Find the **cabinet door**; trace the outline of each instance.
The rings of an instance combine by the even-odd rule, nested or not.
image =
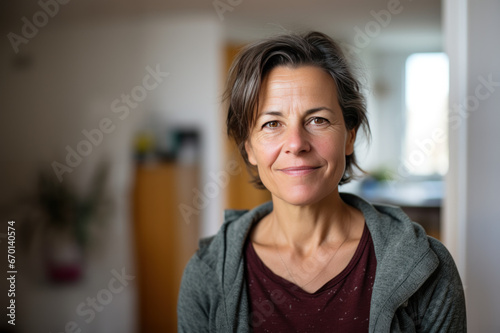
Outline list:
[[[179,210],[179,205],[183,203],[189,205],[192,201],[191,195],[192,189],[197,186],[198,172],[196,167],[183,167],[173,163],[157,165],[151,167],[139,166],[136,171],[136,180],[134,192],[134,211],[137,272],[139,287],[140,332],[175,332],[177,323],[176,308],[178,293],[183,270],[191,255],[196,251],[199,232],[197,215],[191,215],[189,220],[184,220]]]

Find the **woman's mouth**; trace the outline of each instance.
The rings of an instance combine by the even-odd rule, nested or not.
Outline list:
[[[311,166],[302,166],[298,167],[293,167],[278,169],[280,171],[290,176],[302,176],[307,175],[319,169],[319,167]]]

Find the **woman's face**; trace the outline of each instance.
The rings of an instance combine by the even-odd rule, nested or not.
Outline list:
[[[321,69],[313,66],[303,66],[298,68],[276,67],[269,73],[263,82],[259,98],[259,105],[256,122],[245,145],[250,163],[257,166],[260,178],[272,195],[293,205],[304,205],[316,203],[336,191],[345,169],[345,156],[353,153],[356,130],[347,130],[337,96],[335,83],[331,76]]]

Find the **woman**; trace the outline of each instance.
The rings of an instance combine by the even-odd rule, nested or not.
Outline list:
[[[360,126],[369,132],[364,99],[360,91],[360,87],[337,44],[324,34],[314,32],[303,35],[284,35],[250,45],[241,52],[231,69],[226,94],[229,105],[227,121],[228,133],[236,142],[257,186],[268,188],[273,200],[250,211],[226,211],[224,223],[216,236],[200,241],[200,248],[190,261],[184,273],[178,304],[178,323],[180,332],[444,332],[462,332],[466,330],[465,305],[462,284],[451,256],[442,244],[429,237],[398,208],[386,206],[373,206],[357,196],[339,193],[338,186],[349,181],[357,164],[353,146]]]

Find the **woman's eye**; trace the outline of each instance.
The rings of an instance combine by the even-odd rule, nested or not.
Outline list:
[[[327,121],[326,119],[319,117],[314,117],[313,119],[312,117],[311,123],[317,125],[321,125],[326,123]]]
[[[278,127],[279,125],[280,124],[276,121],[272,121],[265,123],[263,127],[274,128]]]

